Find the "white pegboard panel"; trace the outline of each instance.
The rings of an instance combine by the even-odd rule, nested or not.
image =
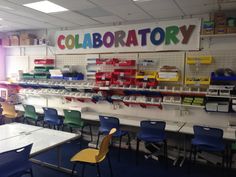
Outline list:
[[[138,58],[138,53],[122,53],[124,54],[120,53],[114,53],[112,54],[100,54],[100,58],[115,58],[124,59],[137,60]]]
[[[68,65],[74,65],[78,66],[79,73],[80,72],[84,73],[86,72],[86,68],[87,60],[86,55],[56,55],[56,67],[59,68],[63,68],[63,66]]]
[[[28,72],[29,70],[29,57],[27,56],[6,56],[6,76],[9,77],[17,77],[18,73],[19,70],[23,70],[23,72]]]
[[[204,65],[200,65],[200,68],[198,72],[196,70],[195,65],[190,65],[186,64],[186,70],[185,75],[188,76],[197,76],[195,75],[202,76],[210,76],[211,73],[220,68],[229,68],[236,72],[236,50],[211,50],[207,51],[189,52],[186,53],[186,58],[189,56],[197,57],[202,56],[207,56],[211,55],[213,57],[213,61],[212,64]]]
[[[136,60],[137,62],[138,58],[138,53],[114,53],[112,54],[100,54],[100,58],[108,59],[111,58],[118,58],[120,60],[124,59],[125,60]],[[124,67],[108,65],[101,65],[100,68],[101,71],[110,72],[111,72],[115,69],[118,68],[120,69],[125,68],[129,68],[136,69],[136,67]]]
[[[159,70],[162,66],[166,65],[171,66],[175,66],[180,70],[180,74],[181,76],[179,82],[183,82],[184,66],[185,52],[153,52],[151,53],[139,53],[139,60],[149,59],[153,60],[157,62],[156,70]]]

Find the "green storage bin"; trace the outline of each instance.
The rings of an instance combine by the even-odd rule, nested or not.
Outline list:
[[[50,74],[35,74],[34,78],[37,79],[45,79],[50,78]]]
[[[22,79],[33,79],[34,78],[34,74],[27,73],[23,73],[22,75]]]
[[[54,69],[54,67],[50,66],[35,66],[34,69],[35,72],[49,72],[50,69]]]

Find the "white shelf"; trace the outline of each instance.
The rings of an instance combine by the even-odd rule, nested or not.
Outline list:
[[[206,95],[206,97],[211,97],[215,98],[213,97],[218,98],[231,98],[231,96],[230,95],[226,96],[227,95],[223,96],[225,95]]]
[[[200,35],[201,38],[215,38],[228,37],[236,37],[236,33],[230,33],[228,34],[218,34],[204,35]]]
[[[46,44],[42,44],[44,45],[25,45],[11,46],[3,46],[3,48],[29,48],[42,47],[52,47],[54,46],[50,46]]]
[[[163,102],[160,104],[164,105],[177,106],[187,107],[196,108],[204,109],[206,107],[204,106],[192,105],[188,105],[177,103],[171,103]]]

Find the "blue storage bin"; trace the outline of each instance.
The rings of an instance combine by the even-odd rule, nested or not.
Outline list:
[[[65,81],[66,80],[84,80],[84,75],[82,73],[78,73],[77,76],[69,77],[70,76],[65,76],[63,77]]]
[[[211,74],[211,80],[214,81],[236,81],[236,75],[234,76],[216,76],[216,75],[213,71]]]

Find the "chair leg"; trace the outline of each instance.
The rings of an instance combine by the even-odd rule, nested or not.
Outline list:
[[[90,124],[89,126],[91,138],[91,142],[93,142],[93,139],[92,128]]]
[[[35,122],[35,126],[37,126],[37,119]]]
[[[72,127],[70,127],[70,131],[72,134],[73,131]]]
[[[234,154],[232,150],[230,151],[229,160],[229,168],[232,169],[232,168],[233,154]]]
[[[188,168],[189,166],[188,170],[190,173],[192,166],[192,157],[193,149],[193,145],[191,145],[189,159],[189,163]]]
[[[76,163],[74,163],[72,170],[71,177],[73,177],[76,166]]]
[[[137,139],[136,152],[136,165],[138,165],[139,159],[139,145],[140,141],[141,140]]]
[[[197,149],[195,145],[194,148],[194,160],[193,165],[195,166],[196,161]]]
[[[111,163],[109,152],[107,155],[109,167],[110,169],[111,177],[113,177],[113,175]]]
[[[42,126],[44,129],[45,123],[45,122],[43,122]]]
[[[225,165],[225,152],[223,150],[222,155],[222,169],[224,169]]]
[[[96,147],[97,149],[98,147],[100,135],[102,133],[98,132],[97,140]]]
[[[167,141],[164,141],[164,156],[166,163],[166,167],[168,167],[168,153],[167,150],[168,152],[167,147]]]
[[[119,147],[118,156],[118,160],[120,163],[120,158],[121,148],[122,136],[120,136],[119,141]]]
[[[101,177],[100,168],[98,163],[96,163],[97,171],[98,177]]]
[[[85,168],[85,164],[82,164],[82,175],[80,176],[84,177]]]
[[[131,151],[131,139],[129,133],[127,134],[128,140],[127,144],[128,142],[128,147]]]
[[[31,177],[33,177],[33,171],[31,167],[30,169],[30,173]]]
[[[83,139],[83,135],[84,131],[83,132],[84,128],[84,125],[81,129],[81,139]]]

